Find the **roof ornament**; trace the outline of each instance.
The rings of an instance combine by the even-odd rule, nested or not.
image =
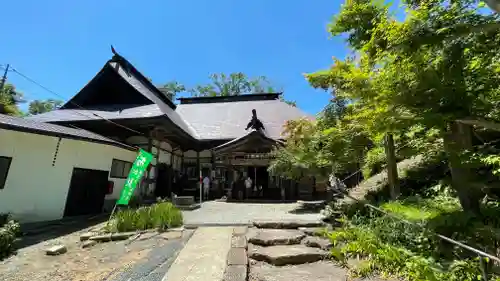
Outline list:
[[[257,118],[257,114],[255,109],[252,109],[252,117],[245,130],[251,129],[256,130],[263,130],[265,129],[263,123]]]
[[[112,45],[111,46],[111,50],[114,55],[118,55],[118,54]]]

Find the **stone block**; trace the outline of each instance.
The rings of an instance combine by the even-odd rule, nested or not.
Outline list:
[[[121,240],[125,240],[137,234],[137,232],[120,232],[118,233],[113,233],[111,236],[111,240],[116,241]]]
[[[316,281],[339,281],[352,280],[348,278],[348,273],[346,269],[326,261],[321,261],[319,262],[311,263],[279,267],[270,265],[265,263],[260,263],[256,266],[250,267],[249,277],[248,280],[269,281],[301,281],[305,280]],[[371,278],[369,279],[363,279],[363,281],[371,281],[380,280]],[[357,279],[355,280],[362,281]]]
[[[84,241],[89,240],[90,237],[97,235],[97,233],[93,232],[87,232],[80,235],[80,241]]]
[[[231,246],[233,248],[247,248],[247,240],[245,236],[234,236],[232,237]]]
[[[97,241],[93,240],[87,240],[83,242],[82,247],[83,248],[89,248],[97,244]]]
[[[254,226],[258,227],[259,228],[280,229],[297,229],[301,227],[320,227],[325,225],[322,221],[312,221],[290,220],[289,221],[283,220],[271,220],[269,221],[255,221],[253,222]]]
[[[248,227],[244,226],[238,226],[240,227],[235,227],[233,230],[233,235],[239,236],[244,235],[247,233]]]
[[[245,265],[230,265],[226,267],[223,278],[223,281],[246,281],[247,279],[247,273],[248,275],[247,266]]]
[[[231,248],[229,251],[227,258],[227,265],[242,265],[246,266],[248,264],[248,260],[247,251],[243,248]]]
[[[195,201],[193,196],[178,196],[174,198],[173,202],[175,205],[184,206],[189,206],[195,204]]]
[[[104,234],[102,235],[98,235],[90,237],[89,240],[92,240],[100,242],[106,242],[111,241],[111,234]]]
[[[318,237],[307,237],[301,242],[305,245],[309,247],[320,248],[324,250],[329,250],[333,245],[334,244],[330,242],[330,240],[324,238]]]
[[[249,242],[253,244],[264,246],[281,245],[288,245],[299,244],[306,235],[302,232],[297,230],[275,229],[259,229],[255,235],[249,238]]]
[[[296,245],[290,246],[280,245],[278,246],[261,247],[253,249],[249,254],[249,257],[256,260],[260,261],[264,261],[273,265],[278,266],[309,263],[319,261],[328,257],[328,252],[316,248],[312,248],[301,245]]]
[[[52,255],[52,256],[66,253],[67,251],[67,250],[66,246],[62,245],[56,245],[47,249],[46,252],[47,255]]]

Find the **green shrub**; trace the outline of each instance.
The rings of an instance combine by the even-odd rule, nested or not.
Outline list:
[[[178,227],[182,225],[183,219],[181,211],[170,202],[164,202],[162,203],[156,204],[155,213],[155,217],[154,226],[159,229],[162,230],[169,228]]]
[[[156,228],[160,230],[181,226],[183,222],[182,212],[171,203],[169,202],[161,202],[145,207],[141,207],[137,209],[130,209],[118,211],[113,217],[111,223],[107,226],[107,231],[113,232],[117,231],[119,232],[141,230]]]
[[[362,168],[362,172],[365,179],[370,177],[381,172],[385,166],[386,164],[386,158],[385,151],[383,147],[376,147],[367,152],[366,156],[365,161]]]
[[[332,250],[332,257],[347,265],[347,259],[359,258],[363,261],[350,269],[350,274],[356,277],[366,277],[377,273],[384,276],[399,276],[406,280],[439,281],[459,280],[466,281],[480,280],[481,272],[478,260],[474,259],[455,260],[451,263],[445,264],[441,264],[435,259],[431,257],[413,252],[404,247],[394,245],[385,241],[376,233],[368,227],[348,225],[331,233],[329,236],[332,242],[335,246]]]
[[[117,212],[114,217],[114,222],[116,229],[113,230],[120,232],[131,231],[138,229],[136,227],[138,219],[138,215],[136,211],[132,209],[127,209],[129,210],[122,210]]]
[[[344,263],[350,258],[360,257],[367,260],[351,270],[352,274],[358,276],[366,276],[373,273],[395,275],[412,280],[451,280],[455,281],[462,280],[469,281],[478,280],[481,274],[480,265],[477,255],[465,249],[453,245],[438,238],[434,233],[439,233],[489,253],[497,253],[500,240],[500,203],[490,203],[483,206],[481,217],[471,215],[463,212],[457,199],[448,195],[439,195],[432,198],[425,198],[417,196],[409,197],[403,200],[384,203],[378,206],[392,215],[413,223],[413,225],[361,205],[349,205],[345,210],[344,227],[328,235],[337,248],[332,251],[332,256]],[[493,270],[488,270],[491,280],[499,280],[499,276],[492,274]],[[487,265],[490,269],[494,267],[491,262]]]
[[[16,237],[20,235],[20,227],[19,223],[9,219],[6,223],[5,222],[1,228],[0,226],[0,259],[2,259],[10,255],[14,250],[14,242],[16,238]]]

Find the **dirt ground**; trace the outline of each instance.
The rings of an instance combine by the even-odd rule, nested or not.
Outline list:
[[[10,257],[0,262],[0,280],[5,281],[89,281],[108,280],[113,281],[126,280],[134,276],[160,280],[168,268],[168,263],[173,261],[180,250],[190,236],[190,231],[177,232],[155,233],[145,233],[133,240],[117,241],[98,244],[86,249],[81,248],[80,234],[101,227],[101,224],[92,227],[30,245],[18,250],[17,254]],[[67,246],[67,253],[56,256],[47,256],[44,251],[51,246],[61,244]],[[151,278],[153,273],[159,278]]]

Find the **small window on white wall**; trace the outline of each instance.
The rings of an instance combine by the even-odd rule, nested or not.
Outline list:
[[[127,178],[129,172],[132,166],[131,162],[124,161],[116,159],[113,159],[111,168],[110,177],[113,178]]]
[[[3,189],[5,186],[6,181],[12,158],[10,157],[6,157],[0,156],[0,189]]]

